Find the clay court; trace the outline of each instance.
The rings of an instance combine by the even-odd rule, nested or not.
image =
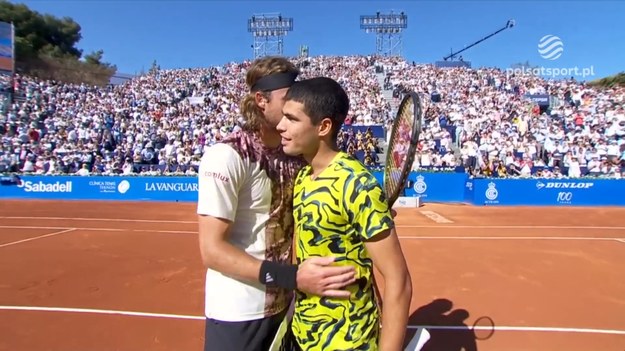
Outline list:
[[[488,316],[495,322],[496,330],[490,339],[477,341],[476,349],[482,351],[592,351],[625,351],[625,208],[502,208],[427,204],[419,209],[400,209],[396,220],[414,284],[412,325],[452,325],[452,328],[433,328],[430,350],[470,350],[471,337],[459,322],[471,326],[479,316]],[[0,350],[108,350],[201,350],[203,342],[203,270],[198,250],[194,207],[191,203],[3,201],[0,211]],[[454,309],[468,312],[467,320],[451,322],[450,314]],[[451,304],[452,310],[431,312]]]

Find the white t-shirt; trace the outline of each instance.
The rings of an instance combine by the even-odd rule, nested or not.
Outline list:
[[[291,262],[291,247],[294,230],[292,210],[293,182],[302,162],[298,159],[288,157],[279,150],[265,148],[257,136],[244,132],[236,133],[207,149],[201,160],[198,176],[198,200],[197,213],[225,219],[233,222],[229,236],[229,242],[257,259],[284,262]],[[259,282],[244,281],[227,276],[207,268],[205,287],[205,315],[209,318],[225,321],[242,321],[259,319],[279,313],[287,306],[292,293],[283,289],[267,288]]]

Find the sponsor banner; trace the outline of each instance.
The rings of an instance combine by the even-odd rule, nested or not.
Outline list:
[[[541,106],[549,106],[550,102],[550,97],[549,95],[541,94],[537,94],[533,95],[527,94],[526,97],[533,102]]]
[[[620,206],[625,205],[625,191],[625,180],[593,179],[474,179],[472,188],[474,193],[472,203],[482,205],[519,205],[542,206],[565,206],[569,205],[590,206]]]
[[[409,176],[403,197],[419,197],[422,203],[432,202],[453,203],[463,202],[480,205],[576,206],[604,206],[608,205],[625,206],[625,180],[587,179],[471,179],[464,173],[422,173],[412,172]],[[0,198],[7,199],[105,200],[196,202],[198,189],[197,177],[155,177],[91,176],[87,177],[75,176],[23,176],[19,177],[0,177]],[[226,177],[217,173],[211,173],[204,176],[217,178],[225,182],[230,180]],[[383,172],[373,172],[378,181],[383,185]]]
[[[12,23],[0,22],[0,71],[7,72],[13,72],[15,67],[14,38],[14,27]]]
[[[62,199],[81,200],[126,200],[135,201],[142,200],[165,201],[188,201],[195,202],[197,198],[197,177],[143,177],[91,176],[87,177],[73,176],[22,176],[18,182],[8,183],[0,187],[0,198]]]
[[[426,172],[422,173],[416,172],[411,172],[408,177],[407,183],[403,194],[400,193],[400,196],[411,197],[420,197],[420,202],[466,202],[464,186],[467,180],[466,174],[462,173],[446,173]],[[383,185],[384,175],[382,171],[376,171],[374,174],[379,183]]]
[[[474,187],[473,180],[471,179],[466,178],[465,180],[464,193],[464,202],[468,203],[472,203],[474,198]]]
[[[408,178],[408,187],[405,192],[405,196],[420,196],[423,202],[465,202],[465,184],[467,179],[467,175],[463,173],[443,173],[429,172],[420,173],[412,171]]]

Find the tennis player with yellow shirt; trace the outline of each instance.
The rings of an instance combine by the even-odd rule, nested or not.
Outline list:
[[[242,101],[242,116],[246,121],[242,131],[236,132],[207,149],[203,155],[198,178],[198,202],[197,206],[200,254],[206,268],[205,289],[205,351],[266,351],[274,338],[292,300],[292,289],[297,289],[324,296],[346,296],[342,287],[353,282],[353,269],[349,267],[334,267],[332,257],[315,257],[298,265],[291,264],[294,227],[292,211],[292,199],[294,179],[304,162],[298,158],[285,156],[281,149],[281,138],[275,127],[281,121],[285,94],[300,72],[288,59],[281,57],[264,57],[253,62],[246,74],[246,82],[250,90]]]
[[[295,82],[286,93],[283,117],[277,127],[281,135],[283,150],[287,155],[301,155],[309,163],[300,170],[295,181],[293,210],[296,236],[296,256],[298,263],[315,256],[334,256],[337,264],[356,266],[356,282],[345,288],[351,292],[350,299],[314,296],[300,291],[296,292],[295,309],[291,328],[297,345],[303,351],[324,350],[371,350],[398,351],[402,349],[410,311],[411,281],[405,260],[394,227],[394,222],[382,188],[377,180],[360,161],[339,150],[336,144],[337,135],[348,113],[349,99],[343,88],[331,78],[320,77]],[[380,310],[375,298],[373,275],[374,266],[384,278],[384,310]],[[380,317],[385,323],[380,329]]]

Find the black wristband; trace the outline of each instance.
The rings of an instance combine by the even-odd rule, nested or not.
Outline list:
[[[279,287],[291,290],[297,289],[297,275],[298,265],[286,264],[264,260],[261,265],[259,276],[259,281],[263,284],[270,287]]]

